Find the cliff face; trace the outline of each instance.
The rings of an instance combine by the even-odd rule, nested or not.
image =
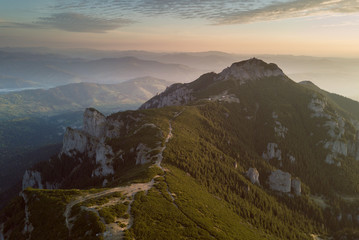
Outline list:
[[[116,174],[116,170],[126,165],[135,165],[146,164],[153,160],[153,151],[157,148],[161,147],[163,135],[160,129],[154,123],[142,123],[144,114],[133,114],[130,112],[117,117],[106,117],[95,109],[90,108],[85,110],[83,117],[83,129],[77,129],[67,128],[64,136],[62,149],[55,161],[49,161],[43,164],[49,165],[45,168],[39,167],[26,171],[23,177],[23,189],[28,187],[37,188],[52,189],[64,187],[65,182],[70,187],[69,181],[75,183],[73,177],[86,170],[87,177],[95,179],[106,179]],[[56,168],[57,164],[72,166],[67,172],[62,174],[62,177],[55,180],[47,173],[40,169],[52,169],[52,171],[57,172]],[[132,141],[130,146],[122,146],[121,142],[118,142],[118,138],[126,136],[129,135],[136,138],[136,141]],[[149,131],[153,133],[150,143],[145,142],[142,138],[144,133]]]
[[[78,167],[80,168],[83,161],[89,161],[93,160],[94,169],[93,170],[92,175],[98,177],[105,177],[111,174],[114,174],[113,163],[114,154],[111,146],[107,145],[105,142],[106,135],[113,136],[118,136],[119,132],[115,134],[113,132],[114,127],[111,127],[112,131],[107,132],[109,125],[104,115],[96,110],[89,108],[91,109],[86,109],[83,115],[83,130],[77,129],[67,128],[63,140],[63,145],[61,153],[59,154],[59,158],[66,156],[70,158],[76,158],[78,154],[88,156],[84,159],[76,159],[79,163]],[[53,189],[61,186],[61,182],[49,182],[42,178],[41,172],[29,170],[24,173],[22,184],[23,188],[24,189],[28,187],[43,189],[41,188]]]
[[[164,107],[167,106],[174,106],[183,105],[188,103],[194,99],[193,95],[191,94],[193,90],[188,87],[187,85],[183,84],[174,84],[166,89],[166,91],[165,91],[157,96],[156,96],[141,106],[141,109],[158,108]]]

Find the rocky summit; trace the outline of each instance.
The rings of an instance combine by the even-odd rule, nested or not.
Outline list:
[[[94,108],[86,109],[83,116],[83,127],[79,129],[67,128],[63,141],[62,151],[45,162],[41,162],[25,172],[22,183],[23,191],[0,214],[0,239],[314,239],[356,239],[359,226],[359,157],[359,103],[325,91],[310,83],[297,83],[288,78],[277,65],[254,58],[233,64],[219,73],[208,73],[189,83],[172,85],[146,102],[136,111],[120,112],[105,116]]]

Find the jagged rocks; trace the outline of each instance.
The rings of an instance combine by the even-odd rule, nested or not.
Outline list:
[[[301,181],[298,179],[292,179],[291,183],[292,191],[292,192],[298,196],[302,195],[301,194]]]
[[[63,140],[63,144],[61,154],[65,154],[69,156],[73,156],[74,151],[76,151],[80,153],[84,153],[87,147],[88,143],[88,136],[83,132],[79,130],[73,129],[68,127],[64,135]]]
[[[277,171],[273,171],[269,177],[269,185],[272,190],[288,193],[291,191],[291,174],[287,172],[284,172],[280,170],[275,170]]]
[[[275,158],[279,160],[282,160],[281,150],[279,148],[278,150],[278,145],[275,143],[268,143],[267,147],[267,151],[262,153],[262,158],[266,160],[270,160]]]
[[[147,157],[147,153],[151,151],[151,149],[145,146],[145,145],[141,143],[137,146],[136,151],[137,152],[136,159],[136,165],[139,164],[144,164],[149,162],[149,159]]]
[[[299,179],[295,178],[296,179],[291,179],[291,174],[280,170],[276,170],[271,173],[268,179],[269,187],[273,190],[285,193],[289,193],[291,192],[299,196],[301,195],[301,182]]]
[[[106,145],[102,143],[99,143],[96,148],[96,163],[100,166],[94,170],[93,175],[96,176],[106,176],[112,174],[114,174],[114,170],[112,164],[112,160],[114,156],[114,154],[111,147]]]
[[[37,171],[27,170],[26,169],[24,176],[23,175],[22,185],[22,189],[25,189],[29,187],[34,188],[43,189],[42,179],[41,177],[41,173]]]
[[[91,108],[87,108],[84,113],[83,116],[83,128],[84,132],[85,132],[92,136],[99,138],[103,137],[105,135],[106,121],[106,117],[101,113],[95,109]]]
[[[194,100],[194,98],[191,93],[194,91],[183,84],[174,84],[169,87],[162,93],[154,97],[145,103],[139,109],[159,108],[167,106],[174,106],[179,105],[186,104],[193,100]]]
[[[246,176],[249,178],[252,183],[252,184],[256,184],[260,185],[259,178],[259,173],[257,169],[255,168],[249,168],[247,172],[246,171]]]

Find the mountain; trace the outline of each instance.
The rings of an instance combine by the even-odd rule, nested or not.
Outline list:
[[[85,83],[71,84],[54,88],[47,90],[31,90],[8,94],[0,95],[0,196],[0,207],[6,199],[4,191],[8,190],[21,181],[22,176],[26,170],[39,161],[43,161],[56,154],[59,150],[66,127],[70,125],[75,128],[81,127],[82,113],[82,109],[93,106],[107,113],[122,110],[134,109],[153,96],[157,93],[163,91],[170,83],[164,80],[147,77],[134,79],[118,84],[105,84]]]
[[[35,115],[37,116],[42,115],[49,116],[71,111],[78,111],[91,106],[98,108],[104,111],[118,111],[122,109],[128,109],[135,108],[157,93],[163,91],[171,82],[151,77],[142,77],[144,78],[133,79],[122,83],[116,84],[77,83],[57,87],[46,90],[42,89],[28,90],[12,93],[0,95],[0,119],[6,119],[24,116],[28,117]]]
[[[220,52],[216,51],[200,52],[151,52],[134,50],[130,51],[109,51],[89,49],[61,49],[39,48],[0,48],[1,75],[8,79],[16,79],[16,84],[12,84],[9,80],[2,82],[0,77],[0,87],[6,85],[20,85],[37,84],[37,87],[52,87],[72,82],[116,83],[128,79],[146,76],[151,76],[175,82],[189,82],[204,72],[218,72],[235,61],[248,59],[250,55]],[[270,55],[258,54],[257,57],[265,61],[278,63],[290,78],[297,82],[304,81],[311,81],[325,89],[354,99],[359,100],[358,94],[356,90],[359,86],[357,80],[359,75],[358,66],[359,58],[342,58],[284,55]],[[114,68],[106,68],[105,61],[111,61]],[[148,64],[157,64],[159,68],[147,68]],[[341,88],[337,88],[337,81],[342,81]],[[96,66],[97,61],[101,66]],[[123,63],[126,59],[129,63]],[[0,88],[0,92],[6,90]]]
[[[13,88],[22,88],[29,87],[48,88],[72,83],[85,82],[116,84],[131,79],[149,76],[162,79],[173,82],[179,81],[184,82],[188,81],[200,75],[200,71],[194,68],[179,64],[162,63],[152,60],[144,60],[133,57],[126,56],[118,58],[85,59],[81,58],[73,58],[58,54],[46,54],[22,52],[14,52],[0,51],[0,88],[6,89]]]
[[[233,64],[219,73],[206,73],[191,83],[174,84],[142,105],[139,110],[119,112],[106,117],[94,108],[89,108],[84,111],[82,129],[66,128],[61,152],[48,161],[39,163],[25,172],[22,183],[23,191],[2,211],[0,228],[4,239],[110,239],[114,238],[139,239],[357,239],[359,223],[359,140],[359,103],[343,97],[323,91],[310,82],[294,83],[275,63],[268,64],[256,58]]]

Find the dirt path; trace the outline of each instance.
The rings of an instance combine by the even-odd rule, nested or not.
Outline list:
[[[131,196],[140,191],[146,191],[150,189],[153,185],[153,181],[146,183],[142,183],[132,184],[129,186],[119,187],[113,188],[100,192],[83,196],[80,197],[74,200],[67,204],[64,214],[66,227],[71,231],[72,225],[69,220],[70,220],[70,216],[72,207],[79,203],[95,198],[110,194],[110,193],[121,192],[125,195],[131,195]]]
[[[119,239],[123,239],[124,230],[132,227],[134,219],[131,213],[131,207],[134,200],[134,196],[139,192],[144,191],[147,193],[149,189],[153,187],[155,179],[159,176],[155,176],[150,182],[144,183],[140,183],[132,184],[128,186],[112,188],[101,192],[90,194],[85,195],[78,198],[74,200],[67,204],[64,214],[66,227],[68,228],[69,232],[71,232],[72,225],[70,222],[70,218],[71,210],[75,205],[88,200],[106,195],[113,193],[120,192],[127,197],[130,201],[128,206],[127,213],[130,216],[128,220],[120,219],[121,223],[124,223],[127,227],[121,228],[117,223],[105,224],[106,230],[103,235],[105,240]],[[168,142],[172,136],[172,120],[179,116],[183,112],[178,112],[180,113],[175,113],[174,117],[169,122],[169,132],[165,139],[164,146],[160,148],[160,151],[157,156],[157,160],[154,164],[164,171],[163,167],[161,165],[163,158],[163,153],[166,148]],[[98,216],[98,211],[93,206],[87,210],[96,212]],[[172,198],[174,204],[174,199],[172,195],[167,188],[168,192]],[[112,204],[116,204],[116,201],[111,201]],[[109,202],[105,205],[109,207]]]

